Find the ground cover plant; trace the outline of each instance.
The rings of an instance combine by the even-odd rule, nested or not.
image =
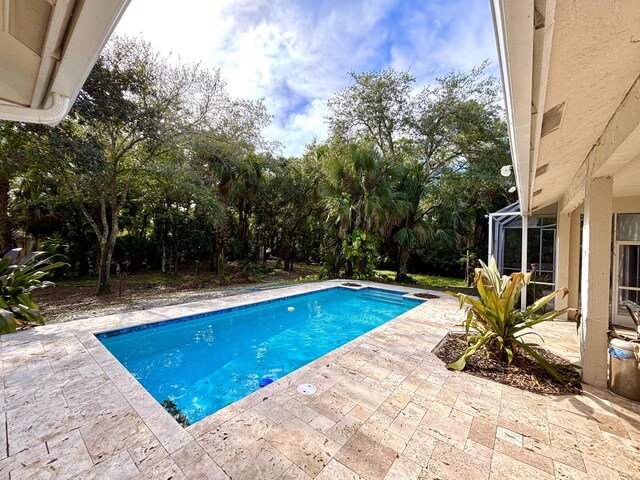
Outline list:
[[[0,334],[13,333],[19,327],[34,324],[44,324],[44,317],[32,298],[32,291],[52,286],[52,282],[43,279],[54,270],[65,265],[63,261],[54,261],[53,257],[42,258],[46,252],[33,252],[18,260],[9,255],[5,255],[0,261]]]

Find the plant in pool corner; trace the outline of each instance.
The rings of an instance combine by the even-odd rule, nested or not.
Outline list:
[[[457,297],[461,308],[466,305],[466,317],[463,322],[466,332],[469,346],[458,360],[446,366],[450,369],[460,371],[465,368],[467,360],[483,347],[492,354],[510,364],[516,356],[523,352],[527,353],[558,381],[565,383],[565,380],[551,364],[533,348],[539,345],[523,340],[524,335],[531,334],[530,328],[542,322],[553,320],[566,310],[553,310],[543,313],[537,313],[561,292],[565,297],[569,289],[561,288],[537,300],[522,312],[514,307],[520,298],[523,287],[529,284],[532,274],[519,272],[506,276],[501,276],[494,258],[490,257],[489,266],[480,260],[482,267],[475,270],[475,279],[480,299],[461,293],[446,292],[446,294]]]
[[[188,419],[181,411],[173,401],[169,399],[165,399],[161,404],[170,415],[183,427],[187,427],[190,425],[190,421]]]
[[[25,326],[29,324],[44,324],[45,320],[37,305],[32,301],[31,292],[38,288],[45,288],[54,285],[51,281],[40,280],[54,270],[67,264],[61,261],[54,262],[52,257],[40,259],[47,252],[32,252],[16,262],[10,255],[5,255],[0,261],[0,334],[14,333],[18,326]]]

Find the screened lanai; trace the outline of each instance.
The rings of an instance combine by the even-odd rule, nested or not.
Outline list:
[[[523,219],[518,201],[489,215],[489,256],[494,255],[501,273],[508,275],[514,272],[523,271],[535,272],[529,299],[536,297],[543,293],[547,293],[555,289],[555,261],[557,220],[555,215],[533,216],[525,217],[528,228],[523,232]]]

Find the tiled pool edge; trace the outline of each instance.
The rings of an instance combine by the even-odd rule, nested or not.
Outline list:
[[[260,302],[255,298],[270,297],[263,300],[275,300],[290,296],[327,290],[340,286],[341,281],[326,281],[310,284],[303,284],[280,289],[246,293],[223,298],[151,309],[129,314],[119,314],[85,320],[79,320],[65,324],[40,327],[40,331],[55,330],[63,330],[74,334],[99,366],[169,454],[174,453],[230,418],[247,410],[259,403],[265,397],[293,386],[299,377],[314,371],[326,362],[330,362],[339,355],[356,347],[374,334],[390,328],[409,314],[429,303],[425,302],[418,304],[414,308],[294,371],[270,385],[243,398],[205,418],[184,430],[152,396],[108,350],[95,335],[105,330],[105,323],[114,322],[120,324],[117,328],[125,328],[168,320],[186,310],[191,315],[205,314],[231,303],[233,307],[247,306]],[[416,293],[426,290],[401,286],[381,285],[374,282],[358,282],[364,285],[383,289]],[[319,388],[318,392],[308,400],[315,398],[327,390]],[[10,341],[3,338],[3,343]]]
[[[99,339],[108,338],[114,336],[152,328],[156,328],[168,325],[187,322],[210,316],[216,316],[249,308],[274,303],[280,301],[293,299],[310,295],[320,292],[325,292],[333,290],[354,290],[360,292],[368,290],[380,292],[388,292],[392,290],[386,289],[370,287],[354,288],[338,285],[327,288],[282,296],[276,297],[271,299],[208,311],[203,313],[193,314],[165,320],[152,321],[134,326],[99,332],[93,334]],[[415,303],[417,306],[427,300],[412,295],[403,291],[396,293],[408,302]],[[251,296],[251,293],[246,294]]]

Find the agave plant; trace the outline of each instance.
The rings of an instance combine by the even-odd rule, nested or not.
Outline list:
[[[531,328],[540,323],[552,320],[562,314],[566,310],[555,310],[539,313],[548,303],[561,293],[566,296],[568,288],[561,288],[537,300],[522,312],[515,308],[523,288],[531,282],[532,273],[514,273],[509,276],[501,276],[495,260],[492,256],[488,265],[481,261],[482,268],[476,268],[475,277],[479,299],[462,293],[445,292],[458,298],[461,308],[466,305],[467,314],[463,324],[465,328],[469,345],[465,352],[457,361],[447,365],[447,368],[460,371],[464,369],[469,358],[483,347],[494,355],[510,364],[519,353],[525,352],[538,362],[547,372],[560,382],[565,383],[564,379],[548,361],[534,349],[538,344],[525,341],[523,337],[532,333]]]
[[[38,307],[31,298],[31,292],[36,289],[52,286],[52,282],[42,280],[49,272],[66,264],[62,261],[54,262],[52,257],[41,259],[45,252],[34,252],[17,261],[7,254],[0,261],[0,334],[16,332],[17,327],[31,323],[44,324],[44,319]]]

